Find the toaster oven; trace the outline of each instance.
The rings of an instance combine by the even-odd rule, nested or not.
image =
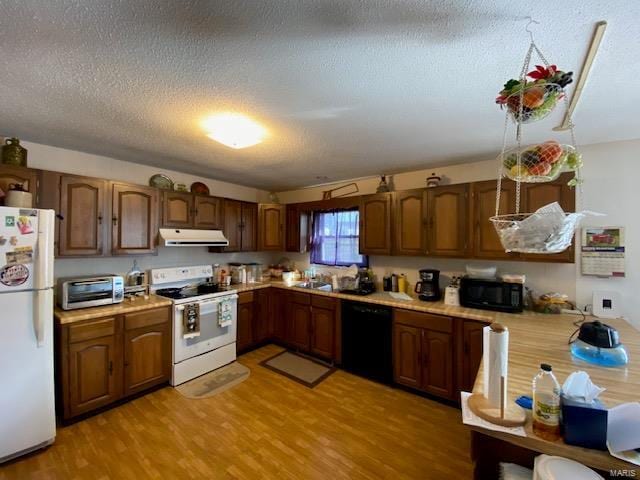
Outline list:
[[[85,277],[63,278],[58,279],[57,297],[59,306],[64,310],[69,310],[113,304],[122,302],[124,298],[124,280],[122,276],[107,274]]]
[[[476,279],[475,278],[463,277],[460,282],[460,304],[465,307],[513,313],[518,313],[523,311],[524,298],[523,295],[523,284],[519,283],[510,283],[498,280]]]

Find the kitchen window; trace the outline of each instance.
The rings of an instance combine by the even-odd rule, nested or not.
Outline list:
[[[358,209],[338,210],[313,213],[313,229],[311,243],[311,263],[334,266],[349,266],[355,264],[359,266],[368,266],[368,256],[359,254],[359,212]]]

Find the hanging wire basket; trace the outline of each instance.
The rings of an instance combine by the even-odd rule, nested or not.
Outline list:
[[[575,230],[584,214],[580,213],[565,213],[557,203],[552,203],[533,213],[525,213],[501,215],[496,215],[490,219],[498,234],[503,247],[506,252],[513,252],[547,254],[560,253],[571,246]]]
[[[564,96],[563,88],[559,84],[541,81],[543,82],[530,83],[507,96],[505,102],[508,111],[511,117],[515,122],[524,124],[534,122],[543,119],[553,111],[558,103]]]
[[[554,140],[525,147],[522,145],[523,125],[546,117],[557,105],[559,101],[563,101],[569,113],[569,104],[563,89],[571,80],[572,72],[564,72],[549,64],[534,42],[532,37],[519,78],[507,81],[495,102],[506,108],[502,149],[499,158],[495,216],[490,218],[506,252],[545,254],[560,253],[571,246],[576,228],[586,212],[566,213],[557,202],[546,205],[532,213],[520,213],[521,184],[548,182],[557,179],[563,169],[575,170],[575,177],[569,185],[578,185],[578,197],[581,197],[581,157],[577,150],[572,120],[568,119],[571,144],[562,144]],[[504,177],[516,182],[514,213],[500,215],[502,183]],[[507,136],[510,117],[516,124],[516,146],[507,148]],[[528,71],[533,52],[537,54],[543,65],[536,65],[536,70]]]
[[[557,179],[566,165],[573,166],[579,163],[579,155],[573,145],[561,144],[553,139],[543,143],[522,148],[515,147],[507,151],[501,156],[503,175],[516,182],[531,183],[537,183],[553,181]]]

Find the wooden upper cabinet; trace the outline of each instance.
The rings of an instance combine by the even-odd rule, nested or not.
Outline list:
[[[154,253],[156,249],[155,241],[158,230],[158,191],[151,187],[114,183],[112,187],[112,253],[116,255],[125,254],[141,254]]]
[[[573,176],[572,172],[562,174],[557,180],[551,182],[522,184],[521,211],[530,213],[534,212],[541,207],[557,201],[565,212],[574,212],[576,207],[575,190],[568,186],[567,183]],[[556,254],[523,254],[523,258],[527,260],[564,262],[573,263],[575,260],[574,247],[575,241],[571,247],[563,252]]]
[[[472,231],[473,258],[506,259],[519,260],[520,253],[506,253],[503,247],[493,224],[490,219],[495,213],[496,201],[497,181],[492,180],[488,181],[472,183]],[[506,179],[501,182],[500,214],[513,213],[515,206],[515,183]]]
[[[223,233],[229,242],[227,247],[224,247],[224,251],[239,251],[241,246],[241,222],[242,204],[240,201],[225,199],[223,201]]]
[[[394,378],[397,383],[416,388],[421,388],[422,380],[422,376],[421,353],[422,349],[421,334],[422,330],[416,327],[402,324],[395,324],[393,332],[394,344],[394,359],[393,363],[394,369]]]
[[[425,189],[407,190],[393,193],[393,211],[392,215],[393,229],[393,242],[392,255],[403,255],[418,256],[426,254],[426,231],[425,227],[426,217],[426,206],[427,194]]]
[[[163,203],[162,214],[162,226],[166,227],[187,228],[192,227],[193,223],[194,203],[194,198],[192,194],[183,192],[165,191],[162,194]]]
[[[6,193],[9,189],[9,185],[14,184],[21,184],[25,190],[33,194],[33,207],[37,206],[39,201],[38,194],[38,182],[39,174],[38,170],[31,169],[24,167],[0,164],[0,189]],[[0,201],[3,206],[4,204],[4,196]]]
[[[194,218],[193,227],[199,229],[219,229],[223,228],[222,199],[208,196],[200,196],[196,195],[194,198]]]
[[[360,219],[359,242],[359,250],[361,254],[384,255],[391,254],[391,193],[383,193],[378,194],[362,196],[360,200],[359,215]]]
[[[109,225],[107,209],[108,205],[106,200],[107,190],[107,182],[99,179],[62,175],[60,179],[60,207],[59,212],[62,218],[59,225],[59,256],[99,256],[105,254],[105,242]]]
[[[310,212],[302,210],[295,204],[287,204],[286,209],[285,248],[287,252],[305,253],[307,249],[310,231]]]
[[[241,244],[240,251],[257,251],[258,215],[258,204],[247,202],[241,202]]]
[[[258,251],[285,251],[285,228],[286,206],[277,204],[260,204],[258,218]]]
[[[427,228],[427,254],[437,256],[462,257],[467,256],[468,236],[468,184],[458,184],[431,188],[427,190],[428,223]]]

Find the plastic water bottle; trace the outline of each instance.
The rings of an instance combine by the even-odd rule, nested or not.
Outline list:
[[[560,439],[560,395],[561,391],[560,386],[552,371],[551,365],[545,364],[540,364],[540,372],[533,378],[533,431],[535,435],[547,440],[554,441]]]

